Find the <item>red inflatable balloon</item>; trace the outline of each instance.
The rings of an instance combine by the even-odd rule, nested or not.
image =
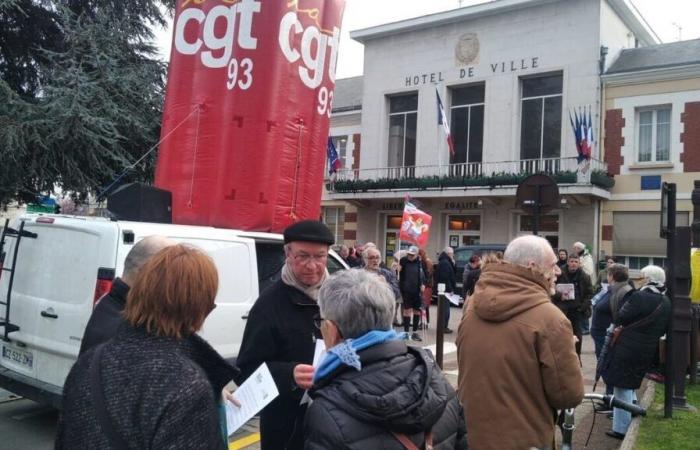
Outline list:
[[[174,223],[279,232],[294,221],[319,217],[328,132],[344,0],[285,0],[273,1],[247,0],[178,0],[174,22],[174,32],[159,153],[156,171],[156,186],[172,191]]]

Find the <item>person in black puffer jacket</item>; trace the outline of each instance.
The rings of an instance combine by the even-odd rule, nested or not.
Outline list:
[[[387,284],[363,271],[351,270],[334,274],[323,286],[319,295],[320,316],[319,321],[324,340],[330,351],[317,369],[310,395],[313,400],[305,419],[305,450],[373,449],[402,450],[408,448],[401,442],[405,439],[420,449],[430,440],[436,450],[467,449],[465,417],[455,392],[443,375],[433,359],[425,350],[407,346],[392,328],[394,298]]]
[[[637,291],[631,293],[617,315],[613,325],[623,326],[616,342],[609,347],[602,365],[602,375],[605,383],[614,386],[614,396],[630,403],[635,399],[634,390],[639,388],[644,377],[654,360],[660,337],[665,333],[671,311],[670,301],[665,295],[665,274],[663,269],[657,266],[647,266],[640,271],[645,280],[645,285]],[[614,407],[613,416],[613,428],[607,433],[615,438],[623,438],[629,426],[631,419],[630,413]]]
[[[138,274],[129,294],[124,313],[125,321],[112,339],[85,352],[71,369],[64,387],[64,408],[60,416],[55,449],[225,449],[227,441],[219,422],[219,401],[223,387],[239,372],[230,365],[208,344],[196,334],[213,308],[218,285],[217,271],[211,259],[196,249],[181,244],[164,249],[149,260]]]

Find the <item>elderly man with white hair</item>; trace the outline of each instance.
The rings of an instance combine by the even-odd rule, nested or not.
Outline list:
[[[545,239],[535,236],[523,236],[513,240],[506,249],[503,260],[485,265],[460,323],[456,342],[458,349],[458,390],[467,421],[469,447],[481,450],[518,450],[528,448],[552,448],[555,426],[553,410],[575,407],[583,398],[583,377],[575,350],[572,328],[568,319],[550,300],[560,271],[554,251]]]
[[[338,272],[328,279],[319,292],[320,315],[317,320],[328,352],[315,373],[314,386],[309,393],[314,400],[307,412],[305,423],[305,450],[338,449],[384,449],[433,448],[437,450],[467,449],[464,415],[454,390],[445,378],[431,356],[424,349],[408,346],[392,328],[394,312],[394,295],[385,282],[368,271],[352,269]]]
[[[639,388],[648,369],[652,366],[660,338],[665,332],[671,312],[671,303],[665,295],[665,272],[661,267],[650,265],[640,270],[645,283],[639,290],[630,294],[628,299],[619,311],[615,320],[617,338],[609,344],[609,348],[602,366],[602,373],[605,383],[614,386],[614,396],[630,404],[634,400],[635,390]],[[631,421],[631,414],[615,407],[613,413],[613,427],[605,434],[623,440]]]

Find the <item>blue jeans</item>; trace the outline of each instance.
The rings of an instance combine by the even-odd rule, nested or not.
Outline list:
[[[444,316],[444,327],[445,329],[449,328],[450,308],[450,304],[451,304],[449,300],[445,299],[445,303],[444,307],[445,311]]]
[[[631,413],[618,408],[613,408],[613,423],[612,430],[618,433],[626,434],[632,419]],[[635,390],[615,387],[614,390],[614,396],[619,399],[628,403],[633,403],[636,399],[636,395]]]
[[[590,318],[581,317],[580,319],[580,323],[581,331],[585,334],[589,332],[590,328]]]

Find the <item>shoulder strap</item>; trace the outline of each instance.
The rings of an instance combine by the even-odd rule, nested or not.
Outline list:
[[[401,433],[393,432],[392,433],[397,440],[408,450],[419,450],[419,448],[409,439],[407,435]],[[425,434],[425,450],[433,450],[433,438],[432,433],[429,429]]]
[[[94,403],[95,411],[100,427],[104,433],[111,447],[120,450],[128,450],[129,447],[121,436],[116,432],[108,415],[105,402],[103,391],[101,386],[102,384],[100,369],[101,369],[101,360],[104,344],[97,346],[92,358],[90,368],[90,379],[91,391]]]

